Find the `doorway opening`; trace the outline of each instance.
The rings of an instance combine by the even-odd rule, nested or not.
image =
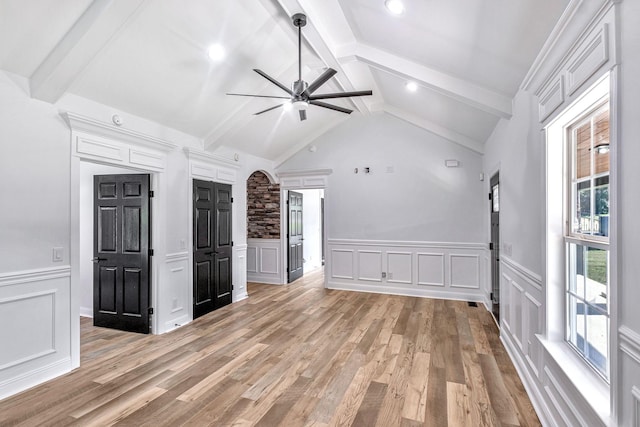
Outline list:
[[[151,318],[147,308],[151,306],[152,270],[150,248],[153,233],[149,222],[152,210],[149,189],[153,187],[154,175],[144,171],[84,161],[79,161],[79,205],[78,220],[79,254],[78,258],[80,301],[80,316],[93,318],[103,326],[145,333],[151,332]],[[112,176],[114,186],[104,183],[105,198],[100,202],[96,201],[98,176]],[[123,176],[136,177],[146,177],[141,187],[119,180]],[[145,199],[146,208],[141,209],[138,203],[141,196]],[[144,234],[130,228],[131,227],[145,228]],[[105,215],[101,216],[96,214],[98,206]],[[115,192],[111,198],[108,192],[113,186]],[[112,236],[113,248],[109,247],[109,236]],[[145,190],[136,197],[137,190]],[[96,251],[99,245],[105,250]],[[110,219],[114,220],[113,224],[108,224]]]
[[[287,254],[288,284],[307,274],[315,271],[324,267],[324,189],[305,189],[303,190],[289,190],[287,196]]]
[[[500,325],[500,258],[500,239],[499,224],[500,196],[499,173],[497,172],[490,178],[490,218],[491,228],[490,232],[491,236],[490,244],[491,258],[491,298],[492,312],[498,326]]]

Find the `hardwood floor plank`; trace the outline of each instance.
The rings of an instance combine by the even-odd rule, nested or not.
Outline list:
[[[71,373],[0,402],[0,425],[33,427],[78,425],[157,426],[362,426],[404,427],[541,425],[505,349],[489,312],[480,307],[468,307],[467,302],[329,290],[323,288],[323,276],[320,270],[284,287],[248,283],[249,298],[207,314],[176,330],[160,336],[144,335],[93,327],[90,319],[81,319],[81,367]]]
[[[376,424],[381,404],[387,393],[387,384],[375,382],[371,382],[368,387],[356,414],[352,426],[357,427],[368,427],[373,426]]]

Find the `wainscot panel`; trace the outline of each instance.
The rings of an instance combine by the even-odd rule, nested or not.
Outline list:
[[[6,273],[0,275],[0,324],[4,325],[0,330],[0,341],[4,349],[0,352],[0,399],[4,398],[72,370],[71,353],[71,342],[69,326],[71,321],[79,322],[79,319],[71,319],[70,266],[52,268]]]
[[[284,277],[281,270],[282,260],[282,251],[281,247],[282,243],[281,239],[253,239],[247,239],[246,254],[245,253],[246,265],[246,280],[250,282],[266,283],[271,284],[284,284]]]
[[[232,279],[233,285],[233,303],[244,299],[248,297],[247,288],[247,244],[239,244],[234,247],[233,270],[233,275]]]
[[[483,293],[485,276],[480,262],[486,249],[486,243],[458,243],[436,242],[328,239],[328,249],[330,260],[327,275],[327,284],[328,288],[392,294],[463,300],[485,301]]]
[[[158,332],[159,334],[167,332],[190,322],[191,318],[190,311],[190,295],[189,291],[190,287],[189,272],[190,265],[188,252],[181,252],[166,255],[163,276],[167,282],[162,285],[163,291],[162,296],[162,300],[157,302],[162,306],[156,312],[159,316],[158,320],[159,324]]]

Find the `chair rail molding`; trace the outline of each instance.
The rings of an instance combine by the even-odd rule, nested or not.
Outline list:
[[[619,346],[622,351],[630,357],[638,364],[640,365],[640,334],[634,331],[630,328],[624,325],[619,327]]]

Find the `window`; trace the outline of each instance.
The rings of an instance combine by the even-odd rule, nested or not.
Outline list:
[[[568,165],[569,187],[567,204],[565,237],[567,282],[566,289],[566,340],[599,374],[608,380],[609,366],[609,327],[610,309],[608,301],[609,289],[609,217],[610,213],[609,192],[610,161],[609,154],[609,105],[607,99],[568,127]]]

